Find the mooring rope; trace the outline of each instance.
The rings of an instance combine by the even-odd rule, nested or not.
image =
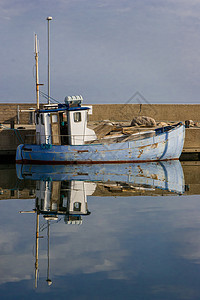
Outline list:
[[[8,130],[13,130],[17,138],[20,143],[24,143],[24,142],[18,129],[8,127],[2,124],[0,124],[1,126],[1,128]]]

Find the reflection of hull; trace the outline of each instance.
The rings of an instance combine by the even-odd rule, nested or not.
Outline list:
[[[40,180],[61,181],[67,180],[70,181],[74,180],[79,181],[108,182],[121,182],[129,184],[138,185],[149,186],[178,193],[184,193],[184,177],[182,167],[179,161],[165,161],[161,162],[157,162],[125,164],[120,164],[112,165],[114,164],[90,165],[64,165],[60,166],[48,165],[17,165],[17,173],[19,178],[24,179]]]

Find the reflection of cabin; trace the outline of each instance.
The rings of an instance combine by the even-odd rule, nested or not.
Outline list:
[[[46,217],[51,216],[58,217],[58,215],[65,215],[65,221],[69,224],[81,224],[81,216],[89,214],[87,203],[87,196],[92,194],[94,192],[96,185],[93,183],[89,183],[82,181],[51,181],[45,180],[43,181],[37,181],[36,188],[36,208]]]

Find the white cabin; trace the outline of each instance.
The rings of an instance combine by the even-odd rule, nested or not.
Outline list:
[[[87,127],[88,112],[90,108],[81,106],[82,98],[81,96],[75,96],[71,97],[66,97],[64,105],[55,104],[45,105],[44,109],[36,111],[36,144],[53,145],[82,145],[89,141],[95,140],[96,136],[95,132]]]

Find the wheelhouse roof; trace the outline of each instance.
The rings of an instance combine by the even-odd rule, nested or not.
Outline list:
[[[57,108],[47,108],[38,110],[37,112],[42,113],[60,112],[65,111],[74,111],[87,110],[91,109],[88,107],[84,107],[78,106],[72,107],[74,106],[70,107],[65,105],[59,105],[59,103]]]

